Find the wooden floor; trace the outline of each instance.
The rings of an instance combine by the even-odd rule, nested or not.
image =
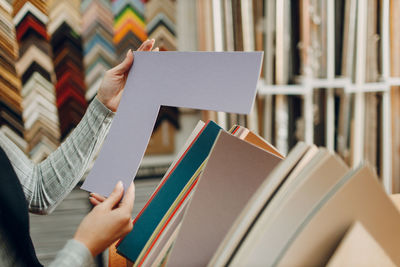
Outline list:
[[[43,216],[30,214],[31,234],[38,257],[42,264],[47,265],[53,260],[57,253],[64,245],[67,240],[72,238],[78,225],[83,218],[91,209],[91,205],[88,200],[88,193],[76,187],[69,195],[57,208],[51,215]],[[160,179],[135,180],[136,193],[135,200],[135,204],[133,212],[133,216],[137,215],[145,204],[149,197],[160,180]]]

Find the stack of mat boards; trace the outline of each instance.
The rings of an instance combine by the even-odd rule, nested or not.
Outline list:
[[[176,1],[168,0],[148,0],[145,4],[145,16],[147,28],[148,38],[156,40],[155,47],[159,47],[160,51],[175,51],[177,46],[176,33],[176,23],[175,19],[176,15]],[[170,154],[175,152],[175,136],[176,132],[179,128],[179,108],[162,106],[160,109],[150,141],[146,151],[146,155],[157,154]]]
[[[16,39],[19,45],[19,57],[16,67],[17,72],[22,82],[22,99],[23,116],[25,131],[24,136],[28,146],[29,155],[34,162],[39,162],[45,158],[53,151],[57,148],[60,139],[59,122],[56,105],[55,93],[53,84],[54,78],[54,69],[51,54],[51,48],[46,26],[48,22],[47,10],[45,1],[14,1],[14,21],[16,32]]]
[[[144,14],[144,3],[140,0],[116,0],[112,2],[112,10],[114,17],[114,36],[113,40],[115,45],[117,57],[118,60],[121,60],[125,57],[126,53],[129,49],[136,50],[141,44],[141,43],[147,39],[147,35]]]
[[[283,162],[272,173],[254,195],[240,215],[209,263],[212,266],[251,266],[255,264],[266,266],[317,266],[326,264],[330,259],[342,238],[353,222],[359,221],[371,235],[395,264],[400,264],[400,257],[396,251],[400,243],[400,231],[398,227],[400,220],[400,214],[380,185],[374,172],[369,166],[363,166],[349,171],[347,166],[336,156],[323,149],[318,149],[302,144],[298,144]],[[350,260],[357,260],[358,255],[351,255]],[[368,254],[363,257],[371,257],[375,255]]]
[[[20,91],[21,89],[21,83],[15,68],[15,63],[18,57],[18,46],[16,40],[16,36],[15,29],[12,18],[12,6],[7,0],[0,0],[0,18],[1,22],[0,29],[0,126],[0,130],[18,145],[23,151],[27,150],[26,142],[23,140],[24,128],[22,116],[22,100]]]
[[[200,121],[192,133],[181,152],[173,163],[145,206],[135,219],[133,229],[118,246],[118,252],[127,257],[131,260],[135,261],[148,240],[176,198],[182,191],[191,179],[207,157],[210,150],[221,128],[213,122],[205,124]]]
[[[345,263],[368,261],[373,262],[391,262],[396,265],[400,265],[400,257],[397,252],[400,245],[400,214],[379,183],[375,172],[367,165],[350,170],[341,158],[324,148],[298,143],[284,160],[277,150],[257,135],[243,127],[235,126],[227,133],[211,121],[206,124],[200,122],[143,209],[134,220],[133,230],[117,246],[117,251],[138,266],[313,266],[328,264],[332,266]],[[367,254],[359,261],[360,250],[377,252]]]
[[[85,82],[88,89],[85,96],[87,101],[91,101],[96,94],[101,83],[104,72],[114,67],[116,58],[115,50],[113,42],[113,15],[111,9],[111,2],[102,0],[85,0],[81,2],[82,24],[82,34],[81,34],[83,45],[84,62],[85,70]]]
[[[282,156],[278,151],[249,130],[236,126],[228,134],[210,120],[205,126],[201,121],[195,129],[179,155],[166,174],[146,205],[136,218],[132,232],[123,239],[118,246],[118,252],[135,262],[136,266],[150,266],[164,259],[160,256],[166,252],[176,236],[179,227],[183,222],[176,244],[185,231],[190,232],[194,229],[187,229],[182,219],[184,215],[187,225],[196,227],[196,232],[202,232],[201,236],[195,236],[196,242],[192,244],[192,248],[197,250],[196,246],[204,244],[210,258],[215,249],[235,218],[264,179],[281,160]],[[219,217],[218,228],[214,228],[214,215]],[[229,184],[223,183],[226,176],[231,178]],[[214,206],[213,211],[205,209],[210,204]],[[192,221],[198,221],[198,224],[192,225]],[[205,240],[213,240],[213,244],[211,244]],[[196,209],[201,213],[192,213]],[[244,175],[250,175],[244,180]],[[225,198],[218,197],[225,194]],[[206,231],[200,231],[201,227]],[[199,209],[199,205],[204,207]]]
[[[171,244],[175,239],[178,232],[183,215],[190,217],[190,211],[185,215],[185,211],[190,201],[190,205],[191,209],[195,209],[194,204],[208,206],[204,202],[204,197],[210,202],[218,202],[212,195],[213,187],[210,183],[218,182],[218,175],[230,173],[231,180],[234,184],[228,186],[223,190],[230,191],[231,196],[225,199],[230,199],[234,196],[239,196],[230,205],[231,209],[229,213],[217,215],[220,219],[219,229],[214,229],[212,233],[199,237],[194,237],[199,241],[212,238],[223,235],[223,232],[229,222],[232,211],[236,209],[240,210],[240,207],[257,186],[258,180],[261,174],[269,171],[271,168],[268,163],[273,165],[283,156],[275,149],[258,136],[247,129],[236,125],[230,132],[237,138],[219,136],[216,141],[208,157],[197,170],[186,187],[175,200],[159,225],[152,235],[136,261],[138,266],[145,266],[156,265],[162,261],[164,256]],[[205,215],[196,214],[197,217],[191,219],[199,222],[200,227],[211,227],[215,223],[206,219],[210,214]],[[266,166],[260,166],[256,163],[248,166],[244,162],[249,159],[258,157],[261,160],[265,160],[269,161]],[[250,180],[242,179],[242,174],[245,170],[243,167],[253,170],[254,177]],[[240,148],[244,151],[239,155],[232,154],[230,158],[226,158],[227,149],[234,152]],[[199,175],[201,175],[201,180],[200,185],[196,188]],[[247,141],[248,145],[243,142],[237,142],[238,138]],[[271,153],[262,153],[259,148],[262,148]],[[224,206],[223,202],[219,201],[218,207]],[[207,244],[207,249],[212,250],[211,244]],[[193,200],[191,201],[195,189],[196,193]],[[235,164],[237,166],[232,169],[231,164]],[[249,146],[250,143],[259,147]],[[224,132],[220,135],[230,135]],[[221,188],[215,188],[215,190],[221,190]],[[221,223],[224,218],[225,224]],[[227,159],[230,164],[226,164]]]
[[[48,30],[51,36],[51,43],[53,55],[53,61],[57,80],[56,85],[56,89],[57,105],[59,117],[61,134],[63,140],[79,122],[86,111],[87,103],[85,98],[86,88],[84,81],[84,73],[81,38],[80,36],[81,28],[80,0],[53,0],[48,2],[49,18]]]

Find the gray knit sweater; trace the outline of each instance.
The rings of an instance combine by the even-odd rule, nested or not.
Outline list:
[[[49,155],[47,159],[38,164],[32,163],[21,150],[2,133],[0,133],[0,145],[4,150],[9,158],[16,173],[22,185],[25,196],[30,212],[41,214],[47,214],[53,211],[56,207],[70,192],[76,185],[83,176],[87,170],[96,152],[105,138],[111,124],[114,114],[96,98],[95,98],[89,106],[82,120],[70,135],[56,151]],[[71,239],[66,244],[62,250],[57,254],[56,259],[49,265],[58,267],[71,266],[92,266],[94,263],[93,258],[89,250],[81,243],[75,240]],[[5,244],[4,235],[4,229],[0,228],[0,266],[21,266],[21,264],[13,251]]]

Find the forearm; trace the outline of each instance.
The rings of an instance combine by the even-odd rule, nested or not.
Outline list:
[[[87,111],[81,121],[70,135],[57,150],[50,154],[47,159],[38,164],[34,164],[13,144],[4,136],[0,136],[0,143],[8,155],[22,185],[31,212],[40,213],[50,213],[74,187],[84,175],[97,150],[104,139],[111,124],[114,113],[109,110],[99,101],[95,98],[89,106]]]
[[[78,241],[73,239],[69,240],[61,251],[59,251],[55,259],[48,267],[65,267],[76,266],[83,267],[94,266],[94,260],[92,255],[85,245]]]

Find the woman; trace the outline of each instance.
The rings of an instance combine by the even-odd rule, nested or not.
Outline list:
[[[126,81],[128,73],[133,63],[133,53],[129,50],[123,62],[112,69],[106,72],[97,95],[88,108],[80,123],[60,147],[39,164],[33,164],[4,134],[0,133],[0,266],[41,266],[36,256],[29,233],[29,223],[28,210],[35,213],[42,214],[50,213],[65,197],[74,187],[84,174],[108,131],[114,114],[118,107]],[[57,255],[55,260],[49,266],[89,266],[94,264],[93,258],[115,241],[128,233],[132,229],[131,216],[134,199],[134,187],[133,183],[129,186],[123,198],[123,186],[120,181],[107,199],[101,198],[101,203],[95,199],[101,197],[95,194],[90,201],[97,206],[82,220],[74,236]],[[146,40],[137,51],[152,51],[154,40]]]

